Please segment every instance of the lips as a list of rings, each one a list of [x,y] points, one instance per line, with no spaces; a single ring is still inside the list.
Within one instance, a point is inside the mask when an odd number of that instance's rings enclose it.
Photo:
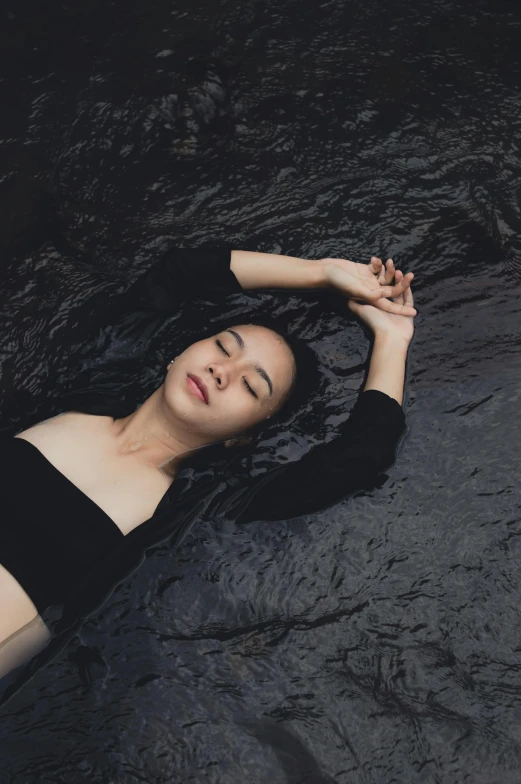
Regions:
[[[207,404],[209,404],[209,397],[208,390],[206,386],[199,377],[192,374],[188,374],[188,382],[195,394],[196,394]]]

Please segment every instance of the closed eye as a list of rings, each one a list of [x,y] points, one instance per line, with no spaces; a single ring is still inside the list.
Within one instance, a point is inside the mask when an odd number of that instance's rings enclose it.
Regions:
[[[228,356],[230,356],[230,355],[226,350],[222,344],[220,340],[216,340],[216,343],[223,353],[224,353]]]
[[[249,392],[258,400],[258,396],[248,383],[246,379],[244,377],[243,379],[244,383]],[[218,340],[215,341],[217,345],[224,354],[229,357],[230,355],[226,350],[220,340],[216,339]]]

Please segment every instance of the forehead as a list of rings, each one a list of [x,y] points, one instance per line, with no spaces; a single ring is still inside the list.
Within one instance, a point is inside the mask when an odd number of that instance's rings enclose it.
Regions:
[[[256,325],[241,324],[237,325],[231,325],[224,330],[226,334],[230,334],[230,338],[236,342],[236,338],[227,331],[229,330],[236,333],[244,340],[244,352],[260,354],[261,353],[265,356],[270,356],[275,352],[279,355],[283,355],[289,358],[292,354],[291,350],[280,336],[270,329]]]

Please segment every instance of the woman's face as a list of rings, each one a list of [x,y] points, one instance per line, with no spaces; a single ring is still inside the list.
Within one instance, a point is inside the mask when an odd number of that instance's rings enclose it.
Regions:
[[[169,415],[174,417],[178,424],[202,441],[210,443],[243,434],[252,426],[274,414],[280,406],[291,386],[295,370],[293,354],[285,342],[274,331],[254,325],[238,325],[189,346],[168,368],[163,391]],[[202,400],[199,383],[204,387]]]

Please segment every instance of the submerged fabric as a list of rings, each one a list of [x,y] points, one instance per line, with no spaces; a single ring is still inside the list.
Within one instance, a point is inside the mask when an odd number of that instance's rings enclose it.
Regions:
[[[105,539],[114,539],[113,523],[106,515],[100,516],[98,507],[77,489],[72,495],[64,477],[52,476],[51,463],[43,467],[50,481],[34,484],[34,529],[44,525],[37,539],[21,533],[18,544],[14,527],[8,537],[12,551],[20,556],[15,568],[35,594],[40,608],[47,602],[69,606],[75,612],[98,603],[117,579],[138,565],[147,547],[166,536],[179,537],[200,514],[222,515],[240,522],[286,519],[319,510],[339,500],[354,490],[371,487],[381,472],[392,462],[398,442],[405,429],[404,409],[393,399],[377,389],[361,393],[347,421],[341,425],[336,439],[314,449],[300,460],[283,464],[261,476],[244,478],[237,489],[232,466],[221,476],[208,471],[195,481],[190,469],[183,471],[165,494],[151,518],[115,543],[116,547],[104,547]],[[89,328],[101,329],[108,323],[125,322],[126,329],[147,330],[158,328],[163,317],[190,299],[220,301],[243,290],[230,268],[231,248],[202,248],[198,249],[172,249],[132,284],[107,310],[96,309]],[[60,401],[62,409],[118,418],[132,413],[137,405],[84,389],[64,396]],[[36,565],[41,543],[61,575],[56,585],[46,586],[46,577]],[[12,492],[13,527],[19,512],[25,514],[30,510],[21,507],[13,485],[6,485],[4,493]],[[82,522],[76,530],[77,519],[89,512],[93,523],[90,531]],[[92,532],[92,541],[85,547],[83,560],[78,561],[74,548],[81,549]],[[41,462],[33,450],[27,449],[29,460]],[[30,571],[41,578],[36,585],[31,585]]]

